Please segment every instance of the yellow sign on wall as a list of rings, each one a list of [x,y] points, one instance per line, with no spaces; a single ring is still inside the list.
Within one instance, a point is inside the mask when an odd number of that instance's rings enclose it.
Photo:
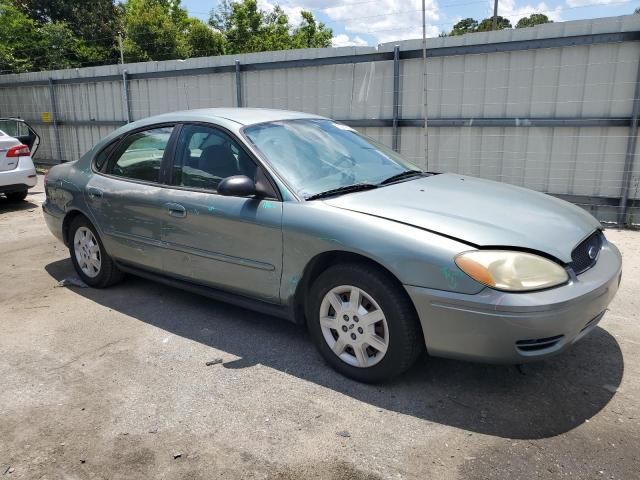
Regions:
[[[52,119],[51,112],[42,112],[41,115],[41,121],[45,123],[47,123],[51,122]]]

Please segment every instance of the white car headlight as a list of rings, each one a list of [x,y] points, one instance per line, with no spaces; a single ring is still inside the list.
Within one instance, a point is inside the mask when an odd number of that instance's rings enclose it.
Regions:
[[[461,253],[455,259],[456,265],[464,272],[475,280],[485,285],[499,290],[516,291],[532,291],[552,287],[567,282],[568,278],[567,272],[563,267],[552,261],[540,256],[523,252],[495,250],[478,250]]]

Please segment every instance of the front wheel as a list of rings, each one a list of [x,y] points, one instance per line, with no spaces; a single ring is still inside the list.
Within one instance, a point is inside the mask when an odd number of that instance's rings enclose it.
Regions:
[[[103,288],[114,284],[121,280],[123,275],[106,251],[95,228],[86,217],[81,215],[72,220],[69,232],[69,249],[72,262],[77,273],[86,284],[96,288]]]
[[[413,306],[402,287],[379,268],[362,264],[346,264],[331,267],[321,274],[312,286],[307,316],[309,331],[317,347],[325,359],[332,367],[348,377],[365,382],[378,382],[392,378],[407,370],[415,361],[424,349],[423,335]]]

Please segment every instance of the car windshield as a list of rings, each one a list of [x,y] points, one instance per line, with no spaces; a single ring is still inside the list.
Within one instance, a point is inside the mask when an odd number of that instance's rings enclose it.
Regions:
[[[325,192],[352,186],[366,184],[377,185],[389,178],[419,168],[405,160],[392,150],[346,126],[329,120],[319,119],[302,119],[296,120],[270,122],[248,127],[243,132],[273,166],[296,191],[301,197],[308,198]]]

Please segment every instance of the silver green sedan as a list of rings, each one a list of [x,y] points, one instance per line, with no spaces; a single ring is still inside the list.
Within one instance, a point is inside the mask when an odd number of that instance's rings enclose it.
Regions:
[[[580,208],[550,196],[505,184],[449,173],[425,173],[388,148],[342,124],[315,115],[266,109],[203,109],[166,114],[135,122],[113,132],[77,161],[53,167],[46,178],[45,217],[51,232],[68,246],[76,272],[91,287],[102,288],[115,284],[128,272],[306,325],[320,353],[333,368],[354,379],[370,382],[385,380],[407,370],[425,349],[430,355],[490,362],[518,363],[541,359],[562,352],[595,328],[619,287],[622,260],[618,249],[606,240],[599,222]]]

